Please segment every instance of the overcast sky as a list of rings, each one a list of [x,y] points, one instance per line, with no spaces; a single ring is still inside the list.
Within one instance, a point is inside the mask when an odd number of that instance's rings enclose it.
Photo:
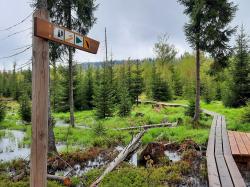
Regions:
[[[140,58],[154,57],[153,46],[159,36],[165,33],[170,37],[169,42],[175,45],[179,52],[179,55],[187,51],[192,51],[185,39],[183,28],[184,23],[187,21],[187,17],[183,14],[183,7],[178,4],[176,0],[97,0],[98,10],[94,13],[97,18],[97,22],[87,35],[101,42],[99,50],[97,55],[89,54],[78,50],[75,56],[75,60],[79,62],[89,62],[102,61],[104,58],[104,28],[107,27],[108,39],[108,54],[111,55],[111,50],[114,59],[126,59],[130,57],[135,59]],[[13,62],[16,61],[19,67],[31,58],[31,50],[28,50],[23,54],[12,58],[2,59],[2,57],[8,56],[26,49],[24,48],[16,50],[17,48],[24,47],[31,44],[31,17],[27,21],[8,31],[0,31],[0,70],[5,69],[9,69],[13,66]],[[23,19],[33,11],[29,4],[32,0],[0,0],[0,5],[1,9],[0,16],[0,30],[10,26]],[[250,14],[249,10],[250,4],[250,0],[233,0],[240,6],[232,25],[234,26],[244,24],[246,30],[250,35]],[[19,34],[9,37],[7,36],[16,32],[26,30]],[[235,43],[232,39],[231,44]]]

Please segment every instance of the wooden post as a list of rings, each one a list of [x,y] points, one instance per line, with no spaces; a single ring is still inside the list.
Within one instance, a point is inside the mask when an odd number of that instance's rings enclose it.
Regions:
[[[33,35],[32,68],[32,135],[31,156],[31,160],[30,187],[47,187],[47,158],[48,136],[48,108],[49,72],[49,54],[48,41],[44,39],[37,37]],[[36,10],[33,16],[38,17],[42,19],[48,20],[48,12],[44,6]]]

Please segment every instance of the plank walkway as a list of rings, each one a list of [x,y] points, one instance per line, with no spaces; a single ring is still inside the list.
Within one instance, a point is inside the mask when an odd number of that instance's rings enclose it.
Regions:
[[[232,153],[233,156],[241,156],[250,157],[250,133],[246,133],[233,131],[228,131],[229,140]]]
[[[208,175],[209,187],[247,187],[233,157],[229,141],[229,137],[230,133],[227,133],[225,117],[217,113],[203,109],[202,108],[202,112],[213,117],[213,120],[210,131],[206,154],[207,160],[207,165]],[[187,107],[187,105],[158,102],[147,101],[142,103],[155,104],[159,104],[165,106],[171,106],[176,107],[180,106],[183,107]],[[239,144],[237,147],[241,149],[242,153],[246,154],[250,148],[243,148],[242,143],[247,140],[245,135],[244,137],[244,141],[242,137],[241,139],[242,141],[234,142],[234,147],[238,142]],[[238,134],[235,136],[239,138]]]
[[[229,137],[227,133],[225,117],[219,114],[214,113],[213,123],[212,124],[208,143],[206,157],[207,155],[207,164],[209,184],[210,187],[247,187],[244,181],[233,157],[229,141]]]

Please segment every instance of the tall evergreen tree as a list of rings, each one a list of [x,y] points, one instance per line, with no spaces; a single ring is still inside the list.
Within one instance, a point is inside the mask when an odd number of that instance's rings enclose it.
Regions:
[[[75,102],[75,106],[77,110],[88,110],[93,108],[93,96],[94,88],[93,75],[93,71],[91,66],[89,65],[87,70],[86,71],[84,76],[84,73],[82,71],[82,67],[79,67],[77,78],[76,91]]]
[[[140,95],[143,91],[143,83],[142,74],[143,70],[141,69],[141,65],[138,59],[136,62],[136,67],[134,71],[133,87],[133,92],[135,102],[136,100],[137,107],[139,103],[139,97]]]
[[[118,102],[119,115],[122,116],[126,116],[130,113],[132,106],[131,98],[130,98],[127,85],[126,82],[125,69],[124,64],[121,68],[119,83]]]
[[[181,96],[183,91],[183,85],[181,80],[179,71],[176,69],[177,68],[173,66],[172,69],[171,74],[172,72],[172,82],[175,96]]]
[[[113,114],[114,106],[114,102],[115,98],[114,97],[114,93],[113,89],[108,72],[108,68],[106,63],[104,63],[103,67],[103,71],[100,77],[100,79],[95,86],[94,99],[94,103],[96,111],[96,114],[98,118],[102,118],[111,117]]]
[[[96,19],[93,14],[97,7],[94,0],[63,0],[65,1],[59,0],[48,0],[48,8],[50,12],[50,17],[52,18],[52,22],[53,22],[57,24],[66,26],[69,30],[74,30],[84,35],[86,35],[91,27],[92,27],[96,20]],[[71,47],[67,47],[68,60],[69,68],[69,95],[70,117],[70,123],[73,127],[74,125],[74,103],[73,94],[74,96],[73,89],[73,57],[74,49]],[[66,52],[66,49],[62,51]],[[66,47],[62,46],[60,46],[64,48]]]
[[[230,106],[237,107],[244,105],[246,105],[247,102],[250,98],[250,66],[249,39],[244,30],[243,26],[242,25],[240,32],[237,37],[236,42],[236,47],[235,45],[236,52],[232,65],[231,73],[232,77],[232,82],[229,83],[229,91],[227,100],[226,105]]]
[[[196,89],[195,110],[195,114],[193,120],[195,122],[199,121],[200,113],[200,51],[209,52],[215,60],[215,66],[220,66],[222,67],[226,65],[228,56],[230,51],[229,50],[228,42],[235,29],[227,26],[232,20],[235,14],[237,7],[233,3],[226,0],[215,1],[207,0],[178,0],[181,4],[185,6],[184,13],[189,16],[189,22],[185,26],[185,32],[187,40],[196,51]]]
[[[153,65],[152,76],[152,96],[154,100],[161,101],[166,101],[171,100],[172,96],[170,87],[166,81],[162,79],[160,75],[156,70],[155,64]]]

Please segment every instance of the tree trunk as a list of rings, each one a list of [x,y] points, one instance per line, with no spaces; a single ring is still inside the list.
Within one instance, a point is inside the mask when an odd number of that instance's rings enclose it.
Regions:
[[[69,62],[69,99],[70,115],[70,125],[73,127],[75,127],[74,112],[74,106],[73,89],[73,49],[72,47],[68,47],[69,55],[68,64]],[[71,0],[68,0],[69,5],[68,6],[68,18],[67,25],[68,29],[72,30],[71,15]]]
[[[200,49],[198,44],[197,43],[196,50],[196,88],[195,105],[195,113],[193,118],[193,122],[195,122],[195,123],[199,121],[200,115]]]
[[[69,52],[69,62],[68,60],[69,64],[69,99],[70,115],[70,125],[73,127],[75,127],[74,120],[74,106],[73,89],[73,61],[72,59],[73,55],[72,48],[70,47],[68,48]]]
[[[57,110],[56,109],[56,93],[57,81],[56,66],[56,61],[54,61],[53,64],[53,74],[54,78],[53,85],[53,111]]]
[[[52,118],[51,113],[51,104],[50,99],[49,97],[48,106],[48,153],[58,153],[57,150],[55,143],[55,138],[53,129],[54,127]],[[50,74],[49,72],[49,83],[51,86],[51,81]],[[50,88],[49,91],[50,93]],[[50,94],[49,95],[50,97]]]

